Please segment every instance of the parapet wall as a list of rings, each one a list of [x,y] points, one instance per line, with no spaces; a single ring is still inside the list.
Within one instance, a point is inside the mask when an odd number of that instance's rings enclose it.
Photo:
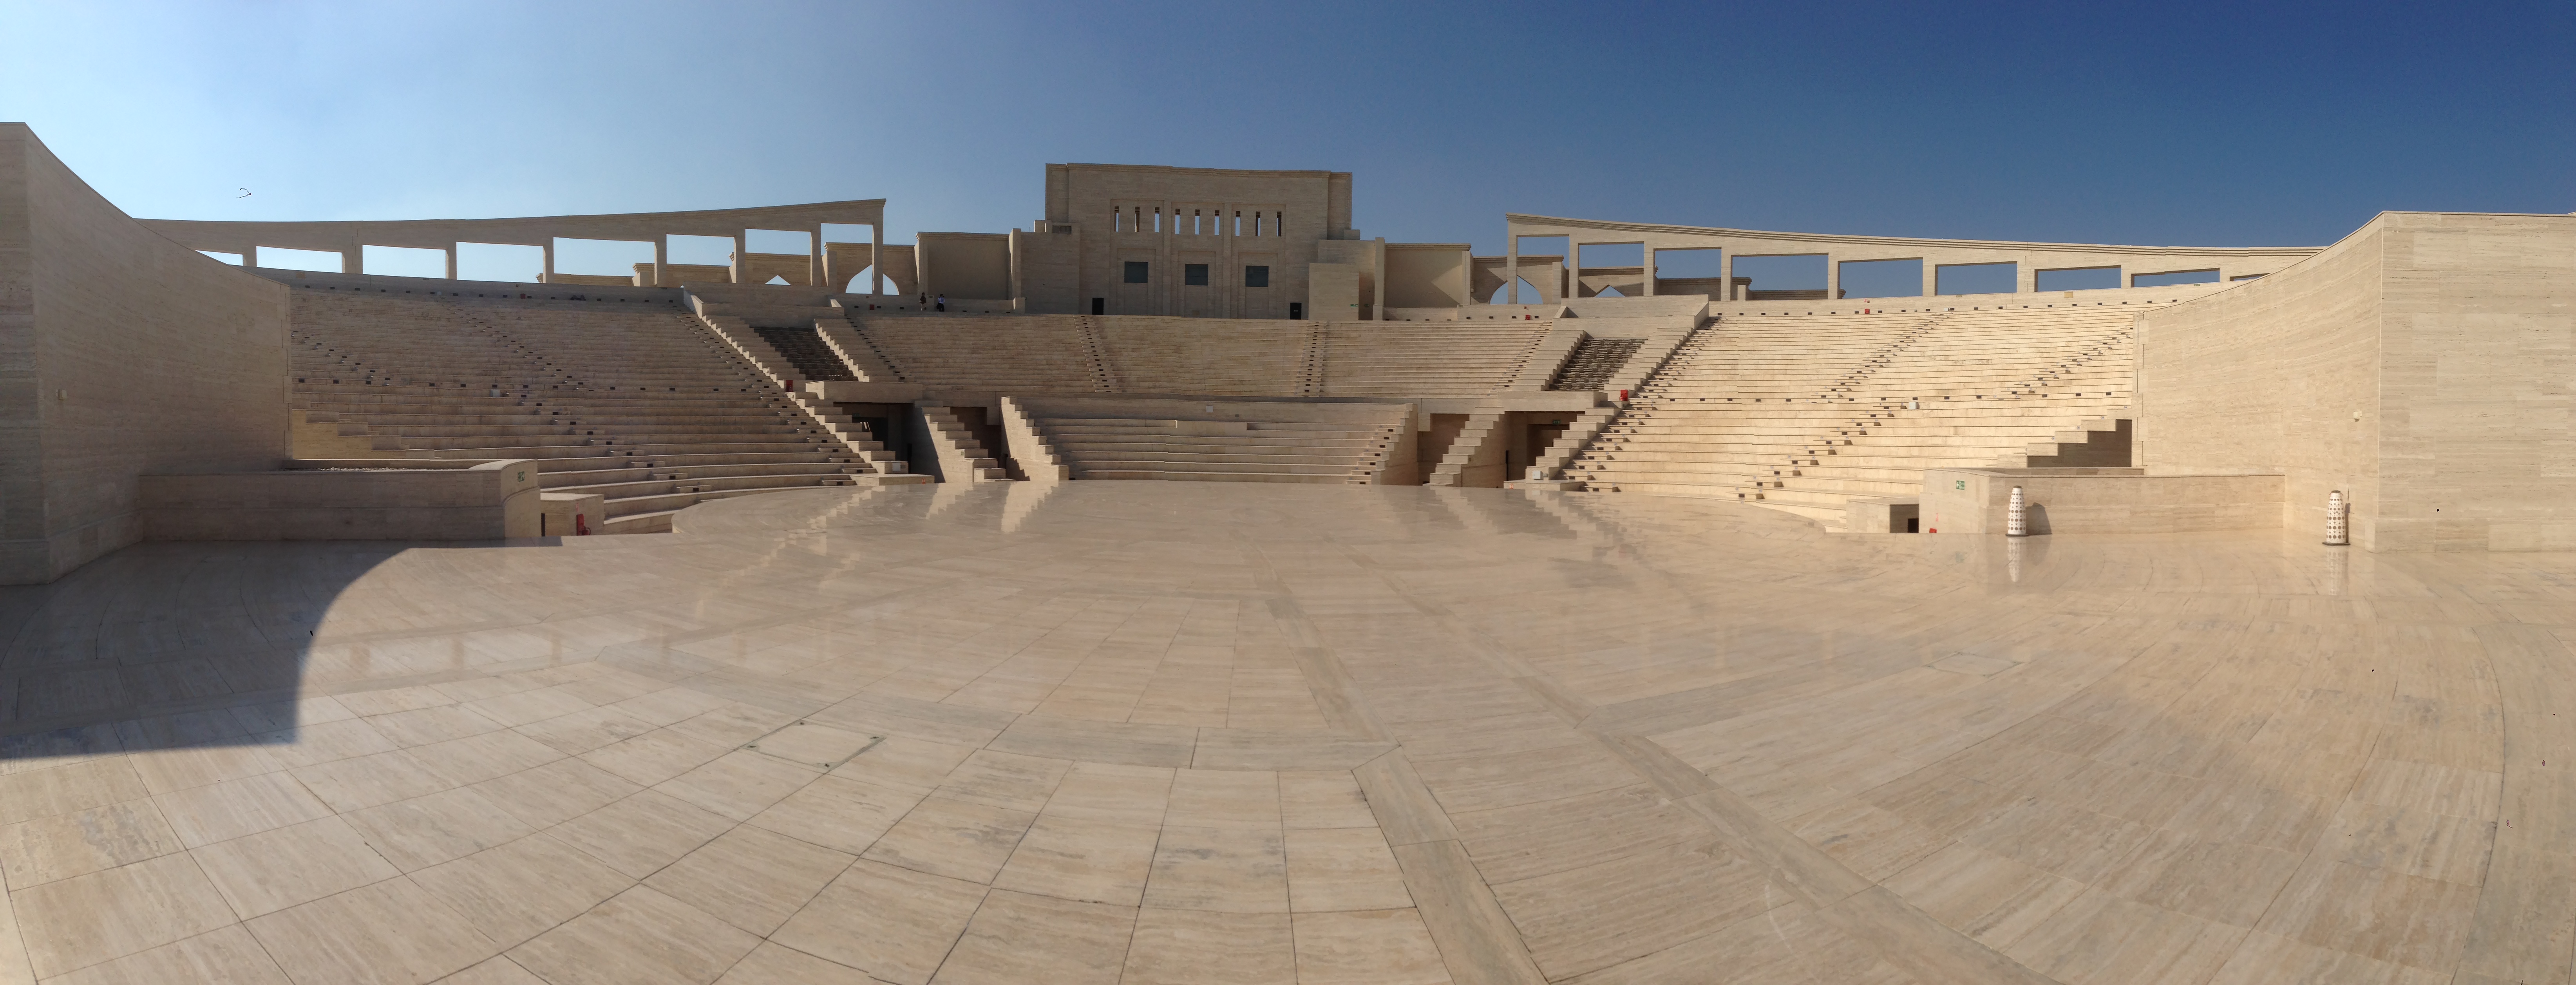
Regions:
[[[2086,533],[2155,534],[2276,529],[2281,515],[2282,476],[2275,474],[2149,476],[2130,468],[1926,469],[1918,511],[1923,531],[1953,534],[1999,534],[2006,531],[2009,489],[2024,487],[2031,534]]]
[[[386,540],[477,541],[540,536],[544,508],[537,478],[539,463],[532,460],[443,460],[357,459],[289,461],[286,469],[222,474],[150,475],[141,478],[141,502],[146,538],[156,540]],[[603,517],[595,505],[589,515],[595,522]]]
[[[0,124],[0,383],[0,538],[0,584],[43,583],[142,537],[138,477],[146,473],[217,472],[269,468],[289,454],[287,289],[164,239],[127,216],[79,179],[22,124]]]

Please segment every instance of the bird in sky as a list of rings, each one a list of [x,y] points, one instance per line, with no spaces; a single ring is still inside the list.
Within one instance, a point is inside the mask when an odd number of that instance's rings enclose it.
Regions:
[[[237,199],[251,197],[253,193],[248,188],[238,188],[241,194],[236,197]]]

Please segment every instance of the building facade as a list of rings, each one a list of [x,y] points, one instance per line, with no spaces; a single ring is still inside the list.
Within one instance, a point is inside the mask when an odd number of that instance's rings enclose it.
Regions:
[[[1322,260],[1326,242],[1359,240],[1351,224],[1351,174],[1342,172],[1205,169],[1128,165],[1048,164],[1045,215],[1030,231],[1014,233],[1012,278],[1028,313],[1180,316],[1238,318],[1327,318],[1353,315],[1309,310],[1310,266]]]

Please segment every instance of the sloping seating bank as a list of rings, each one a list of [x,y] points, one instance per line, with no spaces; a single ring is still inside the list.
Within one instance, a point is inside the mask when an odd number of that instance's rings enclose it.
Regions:
[[[1023,401],[1039,433],[1076,479],[1143,479],[1348,484],[1409,482],[1413,453],[1407,405],[1173,401],[1113,398],[1096,400],[1033,398]]]
[[[607,532],[667,530],[670,513],[708,499],[849,481],[858,458],[673,304],[420,298],[301,288],[294,293],[292,404],[316,416],[364,425],[363,438],[383,457],[539,459],[544,490],[605,496]]]
[[[1343,322],[1052,315],[1019,316],[853,314],[854,330],[903,382],[985,388],[1014,393],[1186,394],[1220,396],[1486,397],[1498,391],[1517,375],[1554,322]]]
[[[1714,496],[1754,502],[1839,525],[1847,501],[1855,497],[1916,495],[1925,468],[1993,466],[2062,431],[2082,430],[2086,421],[2130,416],[2135,360],[2134,309],[1725,317],[1700,330],[1566,471],[1595,489]]]

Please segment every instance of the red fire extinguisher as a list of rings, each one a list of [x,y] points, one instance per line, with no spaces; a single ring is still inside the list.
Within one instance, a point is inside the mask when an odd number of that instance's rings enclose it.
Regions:
[[[588,535],[592,532],[588,530],[586,522],[586,514],[576,514],[575,521],[575,535]]]

